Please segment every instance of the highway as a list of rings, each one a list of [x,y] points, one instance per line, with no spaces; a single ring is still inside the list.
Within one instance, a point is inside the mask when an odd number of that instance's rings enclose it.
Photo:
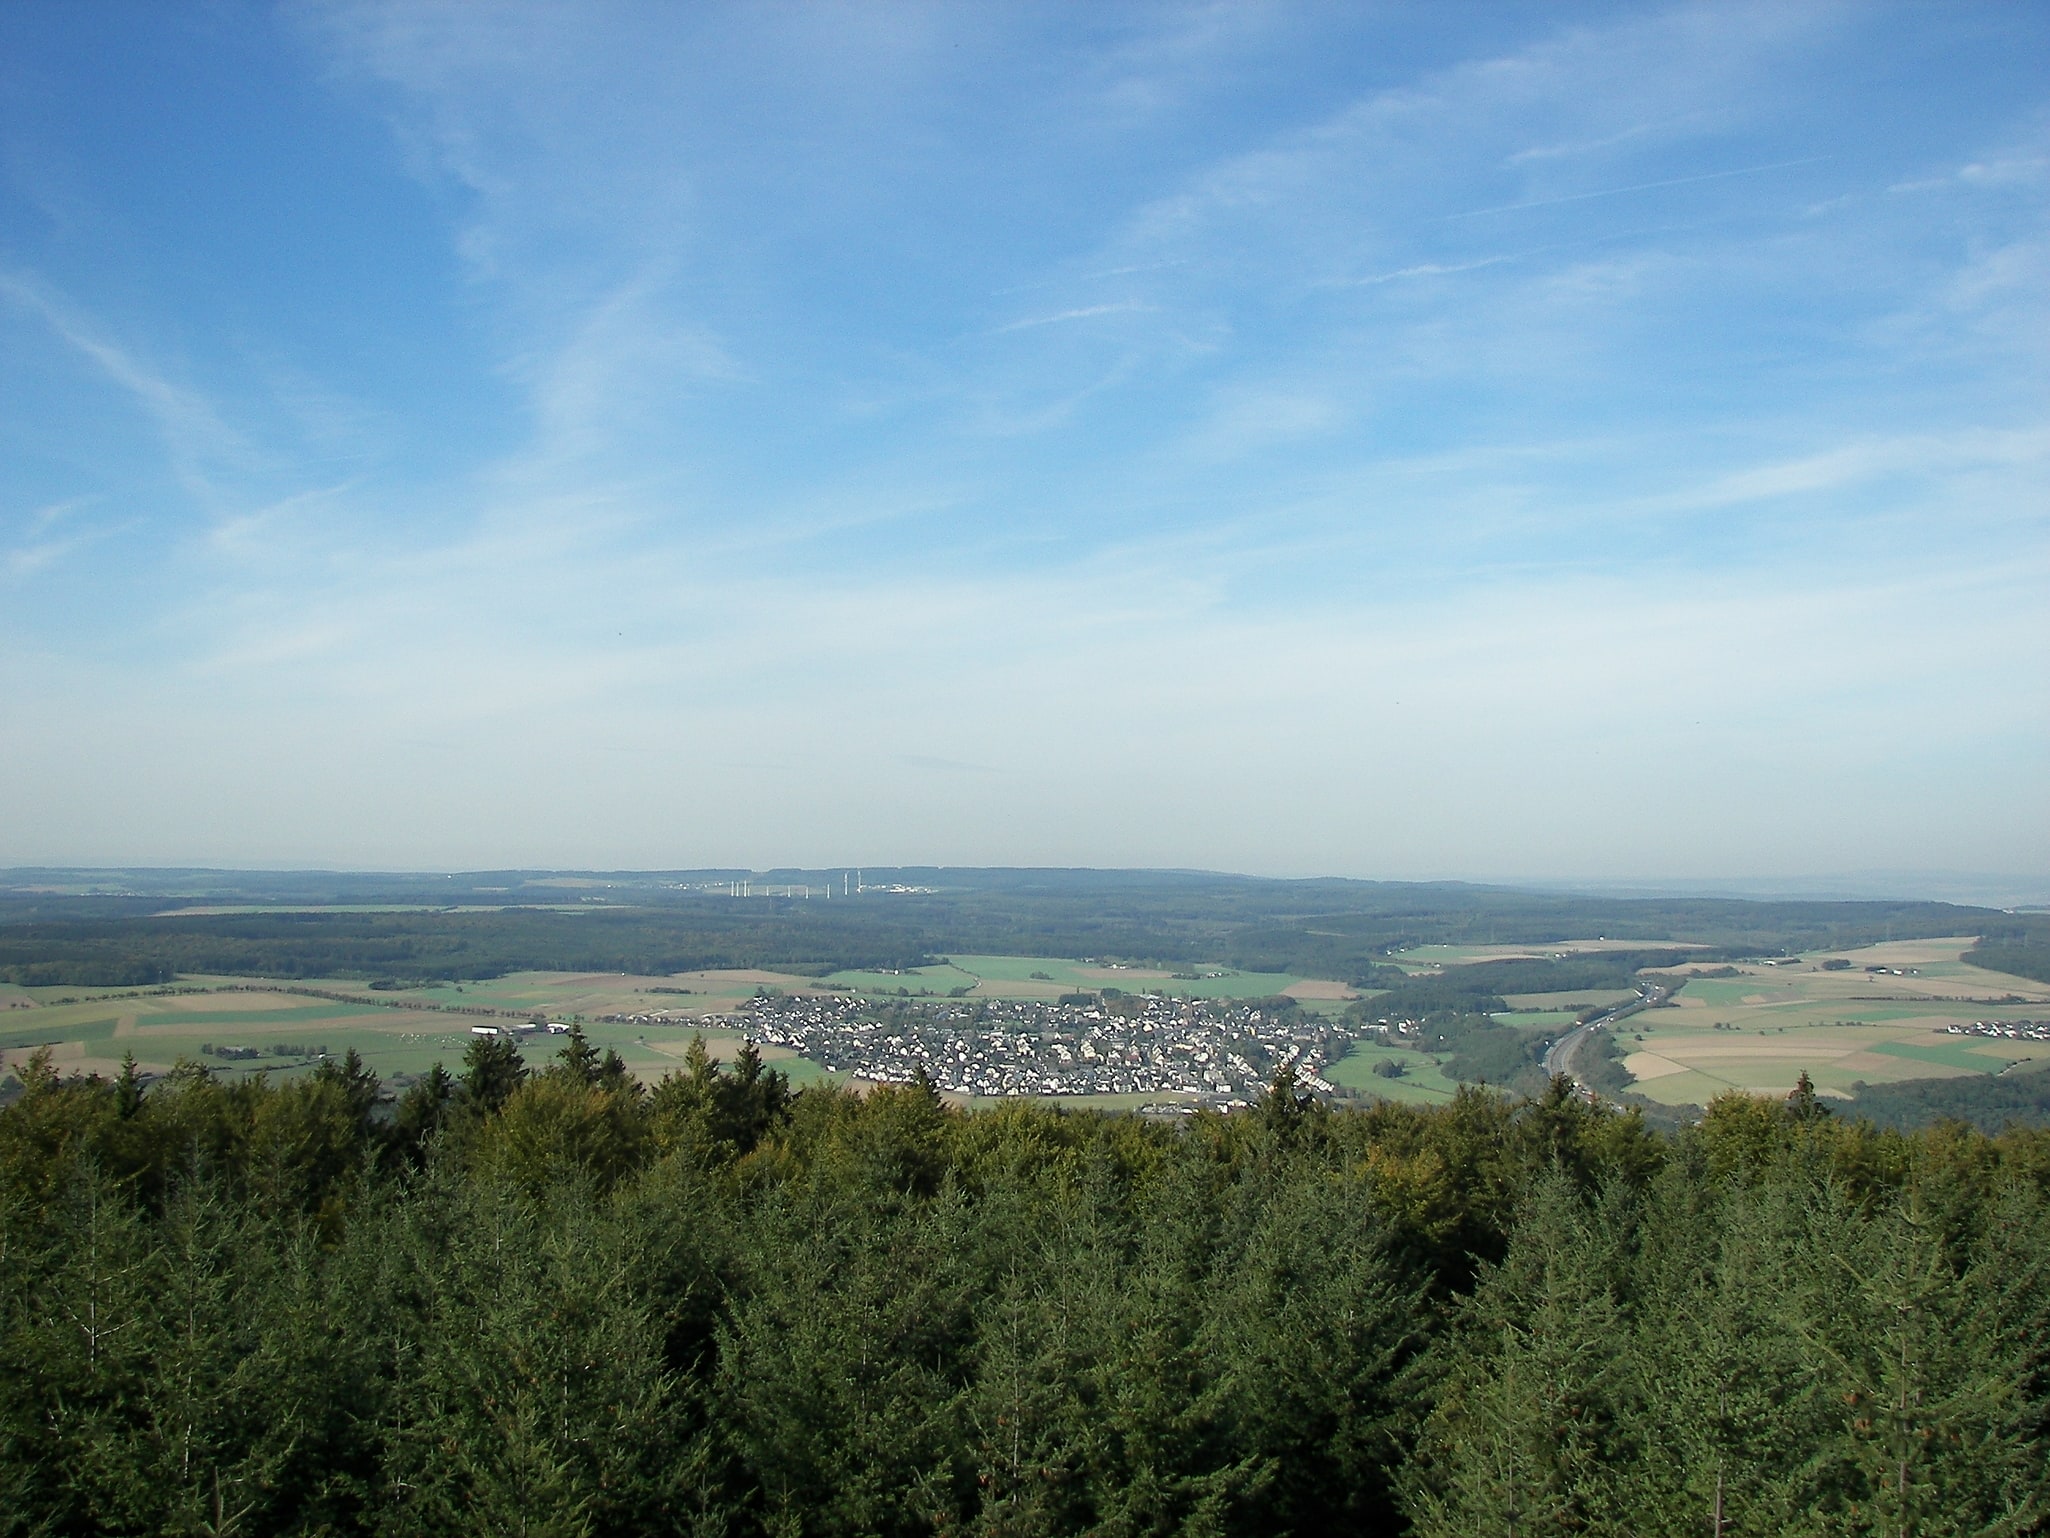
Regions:
[[[1656,985],[1640,984],[1640,996],[1578,1026],[1555,1042],[1547,1051],[1543,1060],[1543,1067],[1548,1076],[1567,1075],[1585,1092],[1593,1094],[1592,1088],[1574,1066],[1577,1058],[1595,1033],[1645,1009],[1654,1007],[1666,1000],[1671,990]]]

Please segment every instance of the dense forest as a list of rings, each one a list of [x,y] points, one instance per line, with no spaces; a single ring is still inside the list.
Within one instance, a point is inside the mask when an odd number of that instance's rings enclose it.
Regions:
[[[1281,1081],[1255,1111],[1164,1122],[1015,1105],[964,1114],[922,1086],[794,1092],[748,1052],[724,1070],[702,1055],[650,1089],[572,1034],[551,1062],[527,1064],[509,1040],[478,1038],[458,1076],[431,1073],[394,1100],[353,1060],[284,1083],[224,1082],[191,1065],[160,1081],[61,1079],[45,1057],[0,1117],[0,1531],[12,1533],[1023,1534],[2014,1534],[2044,1532],[2050,1489],[2050,1132],[1892,1131],[1831,1115],[1812,1097],[1718,1100],[1697,1126],[1666,1135],[1555,1084],[1533,1099],[1465,1090],[1448,1106],[1326,1110]]]
[[[1534,944],[1590,936],[1707,946],[1694,959],[1790,952],[1923,936],[1987,935],[2010,970],[2050,969],[2050,917],[1923,902],[1750,902],[1731,899],[1607,899],[1469,885],[1266,879],[1178,872],[918,869],[868,873],[892,888],[838,901],[823,896],[837,872],[779,872],[754,880],[763,890],[814,892],[814,896],[729,897],[721,872],[570,874],[502,872],[452,876],[207,872],[6,872],[0,882],[0,980],[38,986],[146,986],[182,973],[421,980],[495,977],[514,970],[665,972],[755,965],[809,975],[845,968],[897,968],[951,953],[1093,957],[1176,964],[1206,962],[1385,986],[1389,952],[1428,942]],[[182,906],[235,905],[251,911],[176,913]],[[1494,991],[1532,991],[1503,971]],[[350,911],[378,905],[410,905],[412,911]]]

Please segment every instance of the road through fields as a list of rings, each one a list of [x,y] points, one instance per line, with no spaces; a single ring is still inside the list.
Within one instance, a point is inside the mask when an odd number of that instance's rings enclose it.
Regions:
[[[1592,1088],[1574,1066],[1576,1060],[1596,1032],[1607,1028],[1629,1016],[1664,1002],[1671,990],[1661,986],[1644,984],[1638,997],[1578,1026],[1554,1043],[1544,1055],[1543,1066],[1548,1076],[1567,1075],[1585,1092],[1594,1093]]]

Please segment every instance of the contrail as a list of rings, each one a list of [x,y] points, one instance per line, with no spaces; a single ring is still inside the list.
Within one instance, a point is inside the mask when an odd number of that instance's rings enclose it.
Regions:
[[[1824,162],[1834,157],[1823,155],[1614,188],[1466,211],[1440,217],[1447,220],[1468,218],[1595,199],[1729,178]]]

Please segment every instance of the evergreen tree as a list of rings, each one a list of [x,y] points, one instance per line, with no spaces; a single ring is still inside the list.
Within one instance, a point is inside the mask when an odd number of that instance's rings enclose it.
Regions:
[[[1851,1530],[1886,1537],[2027,1533],[2043,1515],[2046,1494],[2040,1404],[2029,1404],[2027,1382],[2040,1367],[2043,1343],[2016,1337],[2010,1310],[2030,1311],[2030,1289],[2044,1278],[2040,1241],[2028,1257],[2004,1246],[1960,1268],[1948,1254],[1912,1186],[1870,1218],[1829,1197],[1818,1204],[1811,1263],[1788,1302],[1841,1407],[1837,1433],[1818,1453],[1831,1475],[1833,1505]]]
[[[599,1074],[599,1053],[586,1039],[580,1022],[573,1022],[570,1027],[562,1045],[557,1054],[558,1067],[550,1071],[559,1073],[575,1084],[587,1086],[596,1082]]]
[[[124,1120],[132,1119],[141,1109],[144,1091],[137,1063],[132,1050],[124,1051],[121,1071],[116,1083],[116,1113]]]
[[[399,1160],[416,1166],[423,1159],[429,1141],[445,1122],[454,1102],[456,1082],[437,1061],[400,1096],[394,1111],[390,1143],[392,1154]]]
[[[1020,1105],[960,1113],[926,1085],[792,1091],[750,1045],[721,1067],[700,1041],[651,1094],[588,1043],[532,1078],[509,1041],[477,1038],[460,1088],[437,1065],[381,1120],[376,1077],[348,1055],[282,1084],[183,1064],[145,1090],[132,1059],[117,1079],[62,1075],[47,1052],[22,1065],[23,1092],[0,1112],[0,1532],[1170,1534],[1464,1533],[1826,1538],[2042,1533],[2050,1511],[2050,1135],[1944,1126],[1902,1135],[1794,1102],[1726,1096],[1697,1128],[1671,1135],[1566,1092],[1519,1104],[1471,1090],[1441,1108],[1310,1109],[1284,1079],[1259,1111],[1165,1123]]]
[[[1586,1212],[1570,1175],[1555,1167],[1538,1177],[1503,1264],[1486,1274],[1444,1356],[1436,1409],[1424,1432],[1424,1461],[1414,1471],[1409,1504],[1416,1533],[1424,1535],[1630,1534],[1638,1521],[1616,1476],[1637,1453],[1631,1439],[1630,1385],[1618,1346],[1628,1335],[1617,1287],[1622,1264],[1614,1211]]]
[[[527,1077],[527,1069],[517,1045],[509,1036],[495,1033],[490,1035],[473,1035],[465,1055],[465,1070],[461,1080],[467,1103],[476,1111],[488,1114],[497,1111]]]

